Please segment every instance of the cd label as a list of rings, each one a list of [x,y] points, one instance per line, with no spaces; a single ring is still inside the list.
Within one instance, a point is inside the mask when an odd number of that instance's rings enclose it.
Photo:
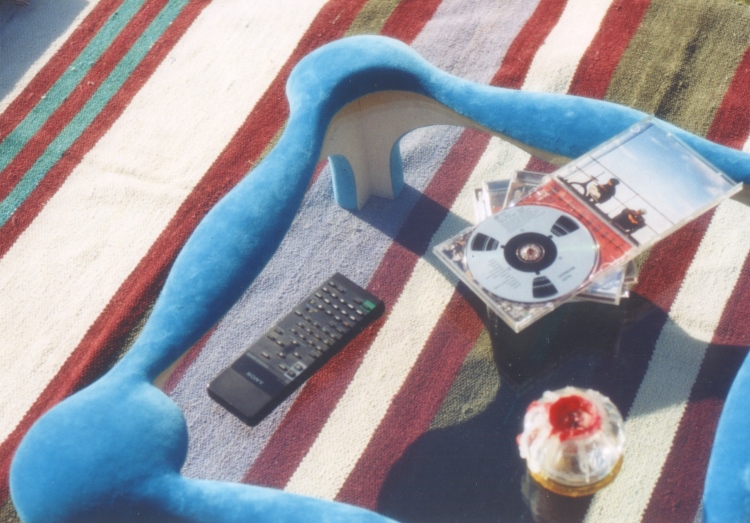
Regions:
[[[593,237],[579,221],[561,210],[539,205],[525,205],[508,209],[481,223],[474,231],[469,241],[469,248],[466,254],[466,263],[475,280],[489,291],[503,299],[524,303],[533,303],[566,296],[580,286],[595,268],[598,256],[598,247]]]

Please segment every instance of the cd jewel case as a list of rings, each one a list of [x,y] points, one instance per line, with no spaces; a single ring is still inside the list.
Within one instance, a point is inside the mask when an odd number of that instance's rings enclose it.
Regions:
[[[547,174],[529,171],[517,171],[507,180],[485,182],[482,187],[476,190],[474,204],[476,225],[486,218],[504,209],[512,206],[542,183]],[[637,281],[637,269],[634,261],[630,261],[624,266],[595,278],[587,285],[571,300],[576,301],[590,301],[615,305],[619,305],[621,298],[629,297],[629,290]]]
[[[511,180],[488,183],[475,192],[475,212],[478,223],[435,247],[436,256],[512,328],[518,332],[562,304],[578,297],[617,304],[634,280],[633,258],[658,241],[740,190],[741,186],[714,167],[653,120],[648,118],[549,175],[521,171]]]

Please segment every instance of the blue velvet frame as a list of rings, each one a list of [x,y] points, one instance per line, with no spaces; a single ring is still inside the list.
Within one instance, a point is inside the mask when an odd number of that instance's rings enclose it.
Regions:
[[[509,90],[468,82],[436,69],[402,43],[382,37],[366,36],[341,40],[314,51],[297,65],[286,86],[291,112],[286,129],[272,152],[208,213],[180,252],[144,329],[126,356],[100,380],[51,409],[28,431],[13,460],[10,479],[12,499],[22,519],[27,522],[160,521],[223,522],[256,521],[387,521],[384,517],[362,509],[253,486],[187,479],[179,474],[187,453],[187,429],[180,409],[151,383],[209,330],[235,303],[273,255],[293,220],[318,161],[329,123],[340,108],[367,94],[385,90],[406,91],[429,97],[491,132],[499,134],[527,148],[574,159],[648,115],[623,106],[579,97]],[[736,416],[745,403],[742,392],[731,391],[719,432],[720,452],[712,458],[705,501],[716,521],[724,520],[716,504],[723,485],[749,464],[750,445],[729,436],[738,424],[746,426],[747,416]],[[750,155],[719,146],[665,123],[668,128],[737,181],[750,181]],[[334,161],[334,188],[338,203],[352,208],[358,189],[343,157]],[[750,375],[747,362],[738,378],[743,392],[747,392]],[[399,168],[392,169],[394,193],[404,184]]]

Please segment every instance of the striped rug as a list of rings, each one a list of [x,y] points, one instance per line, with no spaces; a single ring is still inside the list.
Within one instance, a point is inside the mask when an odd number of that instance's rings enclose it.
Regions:
[[[611,397],[626,416],[627,449],[622,471],[610,488],[565,509],[569,518],[588,521],[696,521],[715,427],[729,386],[750,343],[747,304],[750,300],[750,209],[731,200],[657,245],[640,260],[640,282],[622,306],[568,304],[517,336],[488,320],[484,306],[442,268],[430,248],[465,227],[472,217],[471,193],[482,181],[506,178],[518,168],[548,168],[512,146],[477,132],[447,126],[410,132],[401,143],[407,189],[396,201],[373,199],[358,213],[334,205],[329,169],[322,163],[294,224],[274,258],[231,312],[164,377],[163,387],[185,413],[191,440],[184,475],[257,484],[365,506],[404,521],[529,521],[552,510],[530,492],[514,442],[526,405],[546,389],[569,385],[592,387]],[[439,68],[477,82],[525,90],[576,94],[630,105],[720,143],[750,152],[750,7],[728,0],[267,0],[247,2],[236,0],[33,0],[26,8],[0,1],[0,427],[0,522],[18,521],[8,495],[8,468],[15,449],[30,425],[52,405],[95,380],[127,350],[147,314],[177,252],[206,211],[272,148],[288,116],[283,87],[292,67],[311,50],[351,34],[380,34],[403,40]],[[339,270],[386,301],[387,313],[258,427],[245,427],[207,398],[205,384],[321,280]]]

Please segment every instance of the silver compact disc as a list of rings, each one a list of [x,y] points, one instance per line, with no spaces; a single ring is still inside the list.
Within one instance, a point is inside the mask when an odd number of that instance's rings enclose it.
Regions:
[[[563,297],[575,291],[585,281],[595,267],[598,257],[598,247],[596,241],[583,224],[571,215],[551,207],[536,205],[523,205],[506,209],[482,221],[471,234],[465,253],[467,266],[475,280],[486,289],[501,298],[517,302],[532,303],[548,301]]]

